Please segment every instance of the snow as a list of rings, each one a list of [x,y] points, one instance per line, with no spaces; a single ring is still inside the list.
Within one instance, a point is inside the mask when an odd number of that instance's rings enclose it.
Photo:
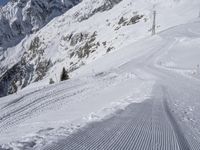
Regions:
[[[78,12],[83,12],[86,14],[90,14],[91,11],[97,8],[103,4],[98,1],[93,2],[84,1],[80,4],[76,6],[72,9],[62,16],[53,20],[48,26],[40,31],[38,36],[42,36],[45,40],[45,44],[49,41],[53,44],[46,49],[47,58],[51,58],[53,62],[57,60],[62,60],[61,63],[56,63],[49,72],[47,76],[46,83],[51,76],[56,81],[55,76],[50,75],[58,74],[62,67],[63,66],[69,67],[69,62],[78,63],[78,67],[82,64],[88,64],[101,57],[102,56],[107,55],[106,50],[109,47],[113,47],[114,51],[123,49],[127,46],[135,41],[142,41],[143,39],[151,34],[149,30],[150,30],[152,22],[152,12],[154,3],[156,3],[156,9],[158,13],[157,18],[157,33],[173,26],[185,23],[197,17],[199,9],[197,0],[190,2],[186,1],[174,2],[173,0],[153,2],[144,0],[135,2],[131,0],[123,0],[111,10],[96,14],[87,20],[80,22],[74,21],[73,22],[74,18],[69,18]],[[68,51],[64,51],[63,48],[70,47],[64,40],[64,45],[60,46],[59,43],[62,43],[62,36],[66,36],[66,33],[75,32],[77,33],[82,32],[91,32],[89,33],[97,32],[97,40],[100,44],[106,40],[107,44],[106,48],[102,47],[103,46],[98,47],[96,51],[87,58],[83,58],[81,61],[76,58],[69,59]],[[131,18],[134,14],[144,15],[147,21],[143,19],[138,23],[134,25],[122,27],[118,30],[114,30],[119,26],[117,24],[122,16],[125,18]],[[58,31],[52,29],[54,28],[60,29]],[[187,6],[187,10],[185,10],[185,6]],[[93,9],[88,9],[89,6]],[[80,14],[79,17],[84,16]],[[60,33],[59,35],[56,33]],[[86,11],[91,10],[88,12]]]
[[[14,103],[13,102],[12,96],[6,98],[7,104],[2,98],[1,103],[1,115],[2,117],[8,114],[16,111],[17,112],[10,117],[5,119],[1,124],[1,144],[6,143],[17,146],[18,142],[11,142],[19,140],[23,141],[27,139],[33,139],[37,137],[41,137],[37,139],[38,144],[45,141],[50,138],[56,139],[62,136],[66,136],[77,128],[84,126],[88,122],[100,120],[120,109],[123,109],[131,103],[135,103],[141,102],[149,97],[152,89],[153,82],[144,82],[136,78],[134,74],[106,73],[84,78],[80,80],[70,80],[61,84],[55,85],[38,90],[40,91],[35,91],[29,95],[25,95],[25,97]],[[71,130],[71,132],[61,132],[64,130]],[[51,128],[50,133],[47,128]],[[38,132],[44,129],[44,132]],[[40,141],[42,137],[45,140]],[[47,141],[51,143],[51,140]],[[16,94],[20,95],[21,93]]]
[[[186,29],[185,25],[181,25],[178,29],[176,28],[173,29],[167,33],[163,33],[163,37],[164,36],[168,38],[173,36],[175,42],[174,43],[171,47],[169,47],[167,51],[160,56],[157,60],[158,63],[160,67],[164,67],[164,68],[172,70],[179,73],[183,75],[196,77],[199,78],[199,71],[198,73],[200,61],[199,59],[200,53],[199,48],[199,36],[200,31],[198,27],[199,25],[199,20],[194,23],[189,23]]]
[[[177,1],[169,0],[165,2],[161,1],[156,6],[158,13],[157,21],[159,26],[157,30],[159,32],[156,36],[150,37],[149,29],[151,24],[151,13],[154,5],[149,1],[143,0],[139,2],[129,0],[125,0],[109,11],[98,13],[87,20],[81,22],[71,19],[72,14],[85,8],[87,13],[91,11],[92,6],[98,7],[101,3],[88,1],[84,1],[60,17],[56,18],[41,30],[30,38],[37,36],[44,38],[43,43],[47,44],[44,57],[51,58],[57,63],[51,69],[44,80],[40,82],[32,84],[14,95],[8,96],[0,99],[0,144],[9,144],[3,146],[19,147],[23,147],[22,142],[29,143],[36,140],[36,147],[53,142],[64,136],[67,136],[78,129],[94,121],[100,121],[105,118],[114,115],[119,109],[123,109],[130,104],[140,103],[153,97],[163,93],[156,91],[155,87],[165,87],[166,93],[170,93],[169,97],[170,101],[170,107],[182,122],[191,127],[193,132],[199,130],[200,121],[200,115],[198,110],[200,105],[199,100],[200,94],[199,85],[200,85],[197,67],[200,62],[199,56],[200,56],[199,46],[200,36],[200,20],[197,18],[199,9],[198,2],[193,0],[189,2],[185,0]],[[72,31],[81,32],[91,32],[97,31],[97,39],[102,42],[106,40],[109,46],[114,46],[115,50],[107,54],[101,46],[93,55],[82,61],[86,64],[70,74],[70,80],[52,85],[47,85],[47,81],[51,77],[55,79],[59,74],[60,68],[70,60],[68,57],[68,51],[64,51],[65,46],[69,46],[69,43],[61,42],[61,38]],[[143,20],[135,25],[124,27],[117,31],[113,30],[116,26],[121,16],[130,16],[136,10],[147,17],[147,23]],[[108,26],[107,18],[112,26]],[[77,62],[76,57],[72,61]]]
[[[28,51],[30,43],[35,37],[39,37],[42,43],[38,50],[44,50],[44,55],[42,56],[42,60],[52,60],[53,65],[44,78],[46,85],[51,77],[55,82],[59,82],[56,78],[59,76],[64,65],[68,70],[78,68],[85,64],[88,64],[101,57],[108,54],[106,49],[112,48],[111,52],[122,49],[135,41],[142,41],[142,39],[151,35],[152,17],[152,12],[155,8],[157,12],[157,27],[156,31],[159,32],[174,26],[186,23],[193,20],[198,17],[199,9],[199,1],[195,0],[190,1],[184,0],[179,1],[169,0],[152,1],[142,0],[140,1],[124,0],[115,6],[111,10],[95,13],[97,14],[91,14],[95,9],[104,5],[105,1],[99,0],[90,1],[85,0],[60,16],[55,18],[43,28],[25,40],[25,51]],[[79,47],[83,46],[85,41],[81,42],[74,46],[71,46],[69,42],[63,40],[66,36],[72,33],[87,33],[91,36],[95,31],[97,34],[95,43],[99,42],[100,46],[97,47],[94,52],[87,57],[81,58],[81,59],[76,56],[70,58],[70,53],[78,50]],[[117,24],[122,16],[128,20],[136,14],[145,16],[137,23],[127,26],[121,26]],[[5,57],[12,58],[19,58],[23,55],[16,57],[15,52],[20,50],[23,47],[21,42],[17,49],[13,48],[9,49],[10,54]],[[33,61],[28,62],[34,65],[40,59],[36,57]],[[2,67],[8,65],[8,61],[1,63]],[[86,16],[90,16],[88,19],[79,21]],[[106,41],[106,47],[102,43]],[[34,79],[36,78],[34,74]],[[13,64],[10,64],[11,67]]]

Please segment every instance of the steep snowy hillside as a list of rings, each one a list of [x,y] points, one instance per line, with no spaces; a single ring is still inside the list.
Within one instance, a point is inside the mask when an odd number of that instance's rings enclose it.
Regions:
[[[48,84],[51,77],[55,82],[59,82],[60,73],[63,67],[67,68],[68,72],[72,72],[85,64],[89,63],[98,58],[129,44],[129,43],[151,35],[152,18],[152,12],[155,8],[157,12],[156,29],[158,32],[173,26],[184,23],[197,17],[199,12],[199,3],[197,0],[193,0],[189,2],[186,0],[162,0],[158,1],[138,0],[83,0],[82,2],[68,11],[63,15],[53,20],[43,28],[34,34],[24,39],[21,43],[14,47],[7,50],[1,57],[1,62],[0,66],[2,75],[0,82],[0,87],[4,90],[1,90],[0,95],[3,96],[9,93],[13,93],[22,88],[23,88],[32,83],[42,80],[43,84]],[[93,71],[95,72],[95,67]]]
[[[3,61],[7,58],[8,54],[13,54],[13,51],[10,51],[9,47],[13,47],[21,41],[26,36],[28,36],[33,33],[36,32],[44,26],[55,17],[60,15],[62,14],[80,2],[80,0],[64,0],[66,1],[60,0],[44,0],[46,1],[40,0],[19,0],[15,1],[13,0],[9,2],[7,2],[9,3],[1,8],[0,9],[0,59],[1,63],[0,70],[0,78],[9,68],[8,69],[8,64],[2,65]],[[14,52],[14,53],[18,53],[18,51],[23,51],[23,46],[22,48],[21,46],[19,50]],[[12,59],[16,60],[18,56],[13,56]],[[15,65],[19,62],[15,61],[12,65]],[[8,87],[10,85],[4,84]]]

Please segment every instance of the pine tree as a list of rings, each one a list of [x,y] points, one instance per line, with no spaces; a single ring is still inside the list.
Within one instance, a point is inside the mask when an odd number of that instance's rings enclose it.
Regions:
[[[55,83],[53,79],[51,77],[49,83],[50,84],[54,84]]]
[[[64,67],[63,68],[61,75],[60,80],[61,81],[68,80],[69,78],[69,77],[68,73]]]

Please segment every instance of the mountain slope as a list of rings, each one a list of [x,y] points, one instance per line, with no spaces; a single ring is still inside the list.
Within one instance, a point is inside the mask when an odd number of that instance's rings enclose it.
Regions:
[[[62,149],[73,148],[77,149],[98,148],[106,149],[113,148],[122,148],[132,149],[136,147],[139,149],[146,150],[146,146],[152,149],[162,146],[168,149],[171,145],[174,149],[179,150],[184,147],[190,148],[194,150],[198,150],[200,143],[200,134],[199,130],[200,124],[199,102],[200,94],[200,75],[194,67],[200,62],[196,55],[200,55],[199,47],[200,41],[200,20],[196,19],[191,22],[171,28],[155,36],[142,39],[136,42],[133,42],[119,50],[102,57],[78,69],[72,73],[74,79],[49,86],[44,86],[28,89],[26,88],[18,93],[0,99],[0,131],[1,135],[0,140],[3,148],[28,149]],[[94,121],[96,123],[87,124]],[[186,54],[190,51],[190,55]],[[116,134],[115,138],[112,136]],[[124,108],[129,105],[125,110]]]
[[[0,18],[0,47],[2,47],[1,51],[2,51],[8,47],[10,47],[14,46],[22,40],[25,36],[34,32],[38,30],[48,23],[51,20],[55,17],[61,15],[75,5],[81,1],[77,0],[68,0],[64,1],[60,0],[53,0],[55,1],[49,0],[42,1],[40,0],[12,0],[6,5],[1,9]]]
[[[61,141],[68,139],[68,136],[80,129],[86,133],[91,133],[91,128],[83,130],[88,123],[95,121],[91,126],[104,124],[114,130],[120,129],[118,133],[123,135],[113,139],[113,143],[118,141],[129,144],[123,144],[119,146],[134,146],[129,140],[133,141],[130,137],[137,141],[147,137],[155,137],[152,141],[165,147],[169,146],[166,137],[170,136],[174,147],[179,150],[184,147],[198,150],[200,140],[200,115],[199,111],[200,85],[199,52],[200,38],[200,21],[198,17],[200,1],[196,0],[162,0],[158,2],[143,0],[84,0],[64,14],[54,19],[41,29],[26,37],[16,46],[8,48],[3,54],[0,65],[2,77],[0,79],[0,95],[4,96],[10,93],[18,92],[0,99],[0,149],[40,149],[44,147],[67,149]],[[105,147],[104,143],[113,145],[104,139],[113,138],[107,130],[94,127],[92,131],[99,134],[89,140],[84,138],[79,141],[84,140],[88,143],[92,141],[96,142],[100,145],[93,143],[89,146]],[[118,126],[112,126],[112,118],[110,127],[104,119],[117,116],[122,112],[122,119],[128,119],[128,122],[115,122]],[[151,37],[152,15],[154,8],[156,12],[156,27],[157,35]],[[64,82],[59,82],[61,71],[64,66],[68,71],[71,79]],[[134,108],[139,110],[138,115],[134,116],[135,110],[130,114],[123,111],[125,107],[133,103]],[[144,143],[136,142],[144,146],[150,143],[148,139]],[[57,83],[49,85],[50,78]],[[131,132],[142,133],[137,137]],[[102,138],[102,133],[106,133],[106,138]],[[145,132],[150,127],[152,132]],[[99,138],[105,140],[99,143]],[[139,128],[133,128],[136,124]],[[137,107],[135,103],[139,103]]]
[[[184,0],[179,1],[175,0],[171,0],[156,2],[141,0],[143,1],[119,0],[85,0],[74,7],[63,15],[55,19],[47,25],[41,30],[32,35],[27,37],[20,43],[17,46],[10,48],[0,56],[1,63],[0,67],[1,71],[0,87],[3,89],[0,93],[1,97],[19,90],[34,82],[43,81],[43,84],[48,84],[51,77],[55,82],[59,82],[60,73],[63,67],[67,68],[68,72],[75,70],[83,65],[88,63],[110,52],[126,45],[132,41],[140,39],[151,34],[152,18],[152,11],[154,7],[158,11],[157,20],[158,21],[157,30],[160,31],[172,26],[186,22],[194,17],[195,18],[198,14],[199,8],[197,7],[198,1],[194,0],[191,2]],[[38,25],[32,28],[34,32]],[[184,6],[188,6],[186,11]]]
[[[28,37],[17,46],[13,48],[8,49],[2,56],[2,65],[0,66],[2,71],[2,77],[0,83],[0,87],[5,87],[0,93],[1,96],[6,95],[9,93],[17,92],[15,91],[19,88],[22,88],[33,82],[40,80],[46,75],[47,71],[53,64],[52,60],[43,55],[47,52],[45,51],[49,46],[49,41],[41,41],[41,37],[39,35],[42,31],[38,31],[34,36]],[[77,13],[76,9],[71,11],[71,16],[70,13],[66,16],[65,16],[67,20],[62,23],[62,26],[69,23],[68,21],[82,22],[95,14],[99,12],[106,11],[112,8],[116,4],[120,2],[119,0],[107,0],[103,1],[85,1],[80,4],[80,7],[77,7],[82,14]],[[49,29],[48,24],[45,28],[48,30],[46,36],[43,40],[47,40],[51,35],[58,36],[60,31]],[[89,38],[95,38],[95,32],[90,34],[86,33],[83,33],[84,39],[88,39],[89,44],[93,44],[93,40],[89,41]],[[70,45],[76,44],[80,37],[81,33],[80,33],[73,37],[75,43],[71,43]],[[60,24],[58,19],[53,21],[53,23],[49,26],[54,28],[54,25]],[[57,55],[58,50],[57,52],[50,52],[53,54]],[[68,24],[64,29],[68,30]],[[59,58],[56,61],[58,61],[63,58]],[[10,60],[10,58],[14,58],[14,60]],[[49,31],[52,31],[49,35]],[[53,46],[57,45],[53,45],[51,49],[53,49]],[[53,39],[58,38],[57,36]],[[55,27],[58,29],[60,27]],[[10,55],[11,52],[11,57]]]

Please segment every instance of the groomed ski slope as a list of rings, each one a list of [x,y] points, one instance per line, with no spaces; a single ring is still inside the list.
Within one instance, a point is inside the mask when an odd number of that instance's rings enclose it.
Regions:
[[[47,150],[90,149],[137,149],[144,150],[148,149],[155,150],[200,150],[200,113],[199,109],[200,103],[200,84],[198,70],[197,66],[199,62],[198,56],[200,56],[199,46],[200,44],[200,21],[197,20],[187,24],[177,26],[162,32],[155,36],[144,39],[134,43],[116,52],[111,53],[75,71],[73,75],[74,79],[51,86],[38,88],[38,90],[28,89],[14,95],[0,99],[0,124],[1,144],[10,143],[2,146],[12,147],[20,149],[43,149]],[[189,50],[192,55],[186,55]]]
[[[199,124],[200,114],[199,108],[200,102],[200,86],[198,70],[194,68],[199,62],[198,58],[199,54],[200,32],[199,28],[200,22],[200,21],[178,26],[165,31],[153,38],[142,41],[143,45],[139,42],[132,45],[127,49],[136,48],[138,44],[143,48],[139,49],[142,51],[141,55],[135,58],[131,59],[132,56],[130,51],[124,55],[116,54],[120,57],[115,57],[118,61],[113,69],[120,74],[125,72],[134,73],[144,81],[155,80],[155,84],[152,91],[152,95],[144,101],[138,104],[131,104],[124,110],[118,111],[114,116],[99,122],[92,123],[72,134],[69,137],[61,139],[54,143],[48,145],[43,148],[45,150],[72,150],[74,149],[87,150],[91,149],[100,150],[132,149],[137,150],[200,150]],[[109,62],[105,58],[99,61],[101,61],[100,70],[103,71],[103,65]],[[170,62],[174,66],[167,66],[166,61]],[[130,61],[123,62],[122,56],[123,57]],[[184,55],[190,52],[190,55]],[[177,49],[181,45],[181,49]],[[93,63],[94,66],[98,64]],[[129,57],[124,57],[126,55]],[[108,60],[110,59],[108,55]]]
[[[109,119],[102,122],[98,122],[90,124],[90,125],[65,139],[63,139],[58,142],[48,146],[43,149],[47,150],[71,150],[78,149],[83,150],[96,149],[112,150],[130,149],[153,150],[157,149],[168,150],[191,150],[190,146],[187,140],[184,136],[178,124],[177,124],[166,103],[163,99],[164,97],[149,99],[139,104],[131,104],[123,111],[118,112],[116,115]],[[198,149],[200,145],[192,136],[189,136],[190,140],[195,144],[193,148]]]

